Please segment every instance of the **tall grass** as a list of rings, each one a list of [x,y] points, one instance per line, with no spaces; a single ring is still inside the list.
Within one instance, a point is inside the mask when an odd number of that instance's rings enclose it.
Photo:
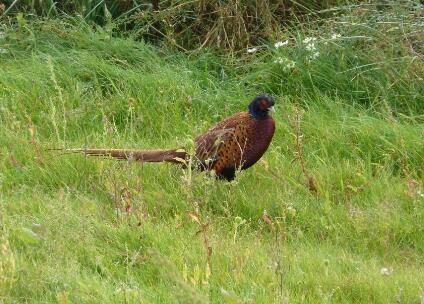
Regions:
[[[208,49],[185,53],[114,35],[108,28],[94,28],[77,17],[48,20],[32,19],[25,15],[1,24],[0,51],[0,302],[113,303],[275,303],[420,303],[423,297],[424,209],[424,157],[422,97],[422,57],[416,43],[421,40],[421,20],[413,6],[370,6],[366,5],[308,26],[299,24],[279,33],[275,40],[255,46],[257,50],[223,55]],[[51,154],[47,148],[91,146],[153,148],[193,147],[192,139],[219,120],[237,111],[244,111],[251,98],[262,91],[272,92],[277,99],[276,133],[270,148],[261,161],[229,183],[214,180],[201,173],[165,164],[152,165]],[[314,192],[302,172],[299,153],[305,170],[314,182]],[[287,40],[287,44],[276,48],[273,43]]]

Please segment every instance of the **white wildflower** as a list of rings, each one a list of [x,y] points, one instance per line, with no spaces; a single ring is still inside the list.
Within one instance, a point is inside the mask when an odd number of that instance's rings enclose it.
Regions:
[[[278,49],[279,48],[283,46],[288,45],[288,40],[284,41],[280,41],[275,43],[274,46],[274,47]]]
[[[304,39],[303,42],[304,44],[308,44],[313,43],[318,39],[314,37],[308,37]]]
[[[381,267],[380,273],[381,275],[385,275],[387,276],[392,274],[393,272],[393,268],[391,267],[383,267],[382,269]]]
[[[311,52],[316,50],[315,44],[314,43],[311,43],[307,44],[305,48],[307,49],[305,50],[311,51]]]
[[[281,57],[279,57],[273,62],[279,64],[284,65],[284,70],[290,70],[294,68],[296,63],[294,61],[287,58]]]
[[[290,217],[295,217],[297,212],[297,210],[292,206],[294,205],[290,204],[287,207],[287,215],[292,216]]]
[[[331,40],[335,40],[342,37],[340,36],[342,35],[335,33],[333,33],[331,37]]]
[[[257,48],[253,47],[255,48],[249,48],[247,49],[247,53],[251,54],[256,52],[257,50]]]
[[[310,59],[313,60],[319,57],[320,53],[317,51],[313,53],[309,56]]]
[[[318,39],[314,37],[308,37],[303,40],[304,45],[305,44],[306,44],[305,49],[308,51],[312,52],[316,50],[315,41]]]
[[[282,57],[278,57],[275,61],[274,59],[274,63],[283,64],[284,63],[284,59],[286,59]]]

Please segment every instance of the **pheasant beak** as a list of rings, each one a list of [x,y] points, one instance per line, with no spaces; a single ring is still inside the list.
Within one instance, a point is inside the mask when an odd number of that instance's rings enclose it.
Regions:
[[[277,111],[275,110],[274,106],[272,106],[268,108],[270,109],[267,111],[274,113]]]

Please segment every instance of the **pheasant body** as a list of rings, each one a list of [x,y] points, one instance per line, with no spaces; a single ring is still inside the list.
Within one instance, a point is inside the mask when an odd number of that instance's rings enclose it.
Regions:
[[[273,119],[269,116],[263,119],[256,119],[250,114],[246,112],[240,112],[224,120],[196,139],[196,159],[200,162],[202,170],[214,170],[217,176],[229,180],[234,178],[237,169],[243,170],[248,168],[258,161],[266,151],[272,139],[275,129],[275,124]]]
[[[274,102],[272,98],[266,95],[257,96],[249,105],[249,111],[237,113],[223,120],[203,134],[195,139],[195,144],[196,148],[193,162],[196,168],[201,170],[214,171],[217,177],[231,181],[235,176],[236,171],[247,169],[258,161],[266,151],[272,139],[275,129],[275,123],[272,117],[268,115],[268,111],[273,109]],[[162,150],[138,150],[116,149],[86,149],[69,149],[68,152],[76,152],[91,156],[108,156],[120,159],[132,159],[144,162],[163,162],[184,163],[190,157],[186,151],[182,149]]]

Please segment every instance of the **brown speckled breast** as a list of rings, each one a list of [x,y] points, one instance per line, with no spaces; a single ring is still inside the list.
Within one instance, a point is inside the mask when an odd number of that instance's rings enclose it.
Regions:
[[[214,170],[219,177],[231,180],[235,177],[235,171],[240,168],[242,170],[251,166],[260,159],[267,149],[272,139],[275,128],[274,120],[269,116],[264,119],[255,119],[248,113],[242,112],[234,115],[224,120],[196,139],[196,157],[202,170]]]

